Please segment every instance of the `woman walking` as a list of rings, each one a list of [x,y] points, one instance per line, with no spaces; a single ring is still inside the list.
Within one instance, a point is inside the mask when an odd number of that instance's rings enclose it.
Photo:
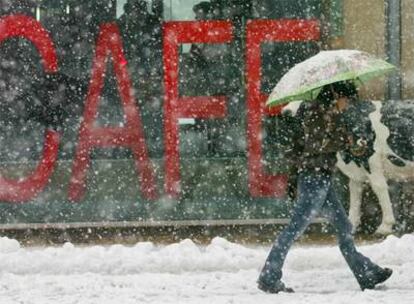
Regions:
[[[352,82],[338,82],[323,87],[316,100],[302,113],[304,137],[301,153],[297,183],[297,200],[290,223],[281,233],[276,240],[269,254],[258,280],[258,288],[268,293],[293,292],[291,288],[286,287],[282,280],[282,268],[287,254],[294,241],[299,238],[317,214],[322,214],[327,218],[335,230],[341,252],[360,286],[362,290],[373,289],[376,285],[385,281],[392,275],[392,269],[382,268],[356,250],[352,234],[352,226],[348,220],[347,215],[341,203],[338,199],[333,185],[332,176],[336,161],[336,153],[346,149],[353,153],[363,154],[364,146],[360,146],[350,137],[343,118],[350,101],[358,97],[357,90]]]

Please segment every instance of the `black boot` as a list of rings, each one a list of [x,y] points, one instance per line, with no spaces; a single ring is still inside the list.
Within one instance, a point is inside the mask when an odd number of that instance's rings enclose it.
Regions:
[[[274,284],[270,285],[266,284],[259,280],[258,283],[258,288],[263,291],[267,293],[270,293],[275,294],[280,292],[293,293],[294,291],[292,288],[286,287],[284,283],[280,281],[278,281]]]
[[[392,269],[386,268],[382,269],[383,270],[372,275],[369,275],[362,279],[358,281],[361,289],[363,291],[366,289],[374,289],[376,285],[381,283],[387,280],[392,274]]]

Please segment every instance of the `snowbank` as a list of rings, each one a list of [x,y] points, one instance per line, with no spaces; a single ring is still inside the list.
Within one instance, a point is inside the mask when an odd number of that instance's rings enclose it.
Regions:
[[[188,240],[166,246],[162,246],[147,242],[139,243],[134,246],[115,245],[82,247],[67,243],[60,247],[30,248],[21,247],[17,241],[6,238],[0,238],[0,303],[92,303],[272,303],[282,299],[284,303],[300,303],[306,300],[307,303],[387,303],[394,301],[401,303],[414,303],[414,235],[406,235],[400,238],[390,236],[382,242],[359,247],[359,250],[381,265],[393,268],[394,273],[390,280],[379,290],[361,292],[346,265],[337,247],[327,246],[298,246],[292,249],[287,259],[285,270],[285,281],[297,290],[294,295],[266,295],[257,290],[255,281],[267,255],[270,247],[248,247],[229,242],[221,238],[215,238],[208,246],[199,246]]]

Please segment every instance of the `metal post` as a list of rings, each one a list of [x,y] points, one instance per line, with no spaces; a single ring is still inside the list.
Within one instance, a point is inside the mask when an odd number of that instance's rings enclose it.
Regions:
[[[401,0],[387,0],[386,3],[386,49],[387,53],[388,61],[393,64],[398,68],[400,68],[401,58]],[[390,75],[388,82],[388,86],[387,99],[397,100],[401,99],[401,75],[399,71],[397,71]]]

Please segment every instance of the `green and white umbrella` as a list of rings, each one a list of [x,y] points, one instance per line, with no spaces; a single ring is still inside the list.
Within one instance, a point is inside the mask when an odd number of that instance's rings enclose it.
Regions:
[[[296,100],[314,100],[317,96],[323,86],[336,82],[348,80],[354,80],[356,85],[360,85],[373,78],[384,75],[389,72],[395,69],[395,66],[383,60],[377,58],[368,53],[356,50],[345,50],[340,50],[322,51],[291,68],[281,79],[274,88],[266,103],[267,106],[274,106]]]

